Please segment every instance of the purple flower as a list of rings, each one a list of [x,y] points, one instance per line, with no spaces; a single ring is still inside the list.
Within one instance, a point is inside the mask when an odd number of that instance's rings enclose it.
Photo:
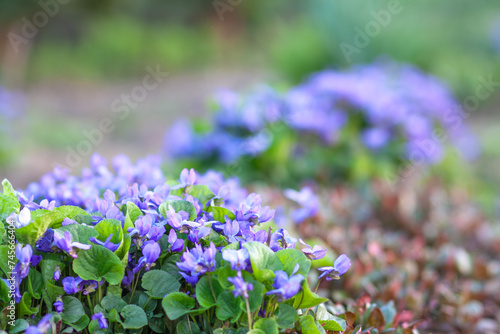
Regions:
[[[234,237],[240,232],[240,227],[238,222],[235,220],[231,221],[230,219],[226,218],[225,217],[226,223],[223,228],[224,235],[227,237],[229,242],[231,243],[239,241]]]
[[[196,181],[197,175],[196,177],[196,173],[193,168],[189,170],[186,168],[184,169],[183,169],[180,175],[180,184],[176,185],[171,189],[176,189],[183,188],[187,186],[194,185]]]
[[[333,267],[321,267],[317,269],[324,272],[317,278],[320,279],[323,277],[326,277],[326,280],[340,279],[340,276],[346,273],[350,267],[351,266],[351,262],[348,256],[344,254],[342,254],[335,260],[334,265]]]
[[[204,226],[197,229],[192,229],[189,233],[188,240],[194,243],[198,243],[202,238],[210,234],[212,230],[210,227]]]
[[[124,278],[122,280],[122,284],[126,287],[130,287],[132,283],[134,277],[134,273],[130,270],[127,269],[125,273]]]
[[[30,266],[35,266],[41,261],[42,257],[37,255],[33,255],[33,251],[31,246],[29,244],[23,247],[21,244],[17,244],[15,250],[15,255],[19,261],[14,268],[14,272],[18,274],[21,280],[28,276]]]
[[[208,271],[213,271],[215,268],[215,256],[217,251],[212,241],[209,247],[203,251],[201,244],[196,244],[194,248],[183,253],[182,258],[183,262],[178,262],[176,263],[178,267],[182,272],[179,273],[190,283],[193,284],[198,281],[198,276],[207,272]]]
[[[51,327],[51,324],[52,314],[48,313],[50,314],[45,315],[40,321],[37,326],[31,326],[26,329],[25,334],[44,334],[48,332]]]
[[[231,269],[236,270],[244,270],[247,268],[249,260],[249,255],[248,251],[244,248],[240,248],[242,249],[236,250],[227,249],[222,252],[222,258],[231,264]]]
[[[146,271],[149,271],[154,264],[154,263],[158,258],[161,252],[161,249],[157,242],[151,241],[147,241],[142,250],[143,255],[139,260],[137,266],[133,269],[133,273],[138,273],[144,266]]]
[[[18,215],[14,213],[13,214],[9,215],[8,219],[11,218],[15,219],[14,223],[14,227],[17,229],[28,225],[31,221],[31,215],[30,210],[28,207],[24,207],[20,212]]]
[[[53,276],[54,281],[58,281],[60,278],[61,274],[60,267],[58,266],[56,266]]]
[[[61,313],[63,310],[63,302],[61,298],[61,296],[59,296],[55,302],[54,301],[53,305],[55,308],[57,313]]]
[[[78,222],[69,218],[64,218],[64,220],[62,222],[62,226],[66,226],[76,224],[78,224]]]
[[[35,246],[38,251],[47,252],[52,252],[52,245],[54,237],[54,232],[52,228],[49,228],[41,238],[37,241]]]
[[[301,283],[304,279],[304,276],[300,274],[295,274],[299,269],[299,264],[297,264],[293,271],[291,276],[289,277],[286,272],[280,270],[275,272],[275,280],[273,284],[274,289],[266,293],[267,296],[273,294],[277,295],[280,302],[295,296],[300,291],[301,287]]]
[[[90,241],[96,244],[103,246],[108,249],[114,252],[118,249],[121,243],[121,242],[117,244],[112,243],[111,240],[113,236],[113,234],[110,234],[107,239],[103,242],[94,237],[90,237],[89,240]]]
[[[98,322],[99,328],[104,329],[108,328],[108,325],[107,320],[103,314],[102,312],[97,312],[99,313],[94,314],[91,319],[93,320],[97,320]]]
[[[148,232],[146,236],[148,240],[157,241],[165,234],[166,230],[164,226],[162,225],[153,225],[149,231]]]
[[[242,296],[242,297],[246,299],[249,297],[248,292],[253,290],[253,285],[250,283],[246,283],[243,279],[241,272],[239,270],[236,277],[229,277],[227,280],[233,284],[235,288],[233,291],[234,297]]]
[[[184,211],[180,211],[176,213],[174,209],[170,204],[166,213],[166,219],[168,224],[172,227],[178,230],[182,225],[183,221],[187,220],[189,217],[188,213]]]
[[[279,250],[284,249],[295,248],[295,244],[298,240],[295,238],[290,236],[288,232],[284,229],[280,228],[272,234],[271,239],[270,248],[275,252]]]
[[[291,200],[299,204],[301,208],[296,210],[292,213],[294,221],[297,223],[300,223],[306,219],[315,216],[319,209],[319,201],[316,195],[312,191],[309,187],[305,187],[300,190],[300,192],[290,189],[286,189],[284,192],[285,196]]]
[[[298,239],[300,243],[305,246],[302,250],[302,251],[306,256],[308,258],[311,260],[317,260],[323,258],[326,254],[327,250],[318,245],[316,245],[313,247],[307,244],[301,239]]]
[[[65,230],[63,238],[59,233],[55,232],[54,235],[54,241],[56,246],[63,251],[67,252],[70,256],[76,259],[78,257],[74,248],[83,249],[81,250],[86,250],[90,249],[91,245],[84,244],[77,242],[72,242],[72,236],[70,232]]]
[[[168,240],[168,241],[170,245],[170,250],[173,252],[181,252],[184,247],[184,240],[177,237],[177,234],[175,230],[173,229],[171,229],[169,233]]]
[[[381,128],[371,128],[364,130],[361,134],[361,139],[363,143],[368,149],[373,150],[377,150],[381,148],[387,144],[390,139],[390,134],[388,130]]]
[[[127,232],[132,236],[136,235],[137,234],[139,238],[145,238],[152,226],[153,221],[153,217],[150,215],[146,215],[140,217],[134,222],[135,228],[129,228]]]
[[[68,294],[74,294],[80,291],[81,291],[81,284],[83,281],[81,278],[68,276],[68,277],[63,278],[62,281],[64,291]]]

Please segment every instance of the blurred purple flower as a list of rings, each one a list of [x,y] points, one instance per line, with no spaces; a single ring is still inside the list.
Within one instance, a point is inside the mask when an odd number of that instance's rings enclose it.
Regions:
[[[54,233],[54,240],[55,246],[56,246],[63,251],[68,253],[71,257],[76,258],[78,257],[75,248],[81,249],[83,250],[87,250],[91,248],[91,245],[89,245],[77,242],[73,242],[71,233],[69,231],[65,231],[64,233],[64,237],[60,236],[61,235],[57,232]]]
[[[347,272],[351,265],[351,262],[348,256],[344,254],[342,254],[335,260],[334,265],[333,267],[322,267],[318,268],[319,271],[323,271],[323,273],[317,278],[320,279],[323,277],[326,277],[326,280],[340,279],[340,275],[341,276]]]
[[[293,297],[297,295],[301,288],[301,283],[304,279],[304,276],[300,274],[296,274],[299,269],[299,264],[297,264],[289,278],[287,273],[281,270],[275,272],[275,280],[273,284],[274,289],[266,293],[266,295],[271,295],[273,294],[278,296],[278,301],[281,302],[285,300]]]
[[[222,252],[222,257],[223,259],[231,264],[231,269],[236,270],[245,270],[249,264],[249,259],[250,259],[248,251],[244,248],[242,248],[238,250],[227,249]]]
[[[226,279],[233,284],[235,288],[234,287],[233,293],[235,298],[236,297],[241,296],[246,299],[249,297],[248,292],[253,290],[253,285],[250,283],[246,283],[243,279],[241,272],[239,270],[236,277],[230,277]]]

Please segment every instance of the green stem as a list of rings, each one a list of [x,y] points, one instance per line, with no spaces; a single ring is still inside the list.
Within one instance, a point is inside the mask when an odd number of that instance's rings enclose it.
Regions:
[[[318,289],[323,278],[322,278],[320,279],[319,279],[316,287],[314,293],[317,293]]]
[[[102,299],[102,294],[101,281],[98,281],[98,290],[99,300],[99,304],[101,303]]]
[[[87,300],[89,305],[90,311],[93,315],[93,307],[89,294],[87,294]]]
[[[247,311],[247,315],[248,319],[249,330],[251,330],[253,329],[252,320],[252,316],[250,311],[250,307],[248,298],[245,298],[246,307]]]
[[[144,308],[145,310],[146,306],[152,298],[151,295],[143,306],[143,310]]]

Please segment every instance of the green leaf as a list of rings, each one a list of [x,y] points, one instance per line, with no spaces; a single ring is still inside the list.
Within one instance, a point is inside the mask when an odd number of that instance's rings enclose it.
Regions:
[[[253,329],[249,331],[248,330],[247,334],[266,334],[266,332],[260,329]]]
[[[168,332],[165,324],[162,318],[163,318],[163,314],[157,314],[161,317],[156,317],[156,315],[150,318],[149,317],[149,322],[148,322],[150,329],[157,333],[166,333]]]
[[[322,325],[324,329],[334,331],[345,331],[346,327],[346,321],[343,319],[335,316],[329,313],[323,305],[319,305],[317,310],[316,313],[316,320]]]
[[[306,278],[308,274],[311,266],[311,261],[305,256],[303,252],[297,249],[284,249],[279,251],[275,253],[283,265],[283,269],[290,277],[296,265],[299,264],[299,269],[297,273],[301,274]]]
[[[78,254],[78,258],[73,261],[73,271],[84,280],[94,280],[99,281],[103,278],[109,283],[113,285],[118,284],[121,282],[124,276],[124,267],[120,259],[111,250],[99,245],[94,245],[88,250],[81,250]]]
[[[78,332],[80,332],[87,327],[90,321],[89,317],[85,314],[78,320],[78,321],[70,325],[72,327]]]
[[[25,330],[29,327],[29,323],[26,320],[22,319],[16,319],[13,326],[12,325],[8,332],[9,333],[13,334],[15,333],[19,333]]]
[[[55,285],[52,281],[53,280],[47,280],[49,281],[45,281],[46,289],[47,296],[49,299],[48,303],[51,305],[56,299],[59,295],[64,295],[65,293],[64,288],[60,286]]]
[[[3,220],[12,213],[19,213],[20,205],[18,200],[6,195],[2,194],[0,194],[0,220]]]
[[[216,311],[216,315],[218,319],[223,320],[231,319],[232,324],[237,321],[242,312],[241,308],[239,306],[241,300],[238,296],[236,299],[231,291],[225,291],[219,295],[218,298]]]
[[[87,212],[81,208],[76,206],[70,206],[66,205],[64,206],[60,206],[53,209],[52,212],[59,214],[59,218],[51,223],[49,227],[56,229],[57,228],[62,227],[62,222],[64,218],[68,218],[72,219],[76,216],[80,215],[84,215],[88,216]]]
[[[252,241],[252,242],[243,243],[243,247],[247,249],[249,253],[252,267],[253,271],[255,277],[258,281],[263,282],[267,280],[273,279],[275,276],[274,272],[283,269],[283,266],[276,254],[270,248],[263,244],[259,242]]]
[[[221,223],[225,223],[225,219],[226,215],[229,219],[233,220],[236,218],[235,214],[228,209],[226,208],[216,206],[212,206],[206,211],[211,212],[212,212],[214,220],[221,222]]]
[[[253,326],[254,329],[259,329],[263,331],[267,334],[277,334],[279,333],[277,321],[273,318],[262,318],[255,322]]]
[[[89,244],[94,245],[89,240],[90,237],[98,237],[99,233],[95,229],[91,227],[78,224],[71,224],[66,226],[61,227],[54,230],[54,233],[59,233],[59,235],[63,237],[65,232],[68,231],[72,236],[72,242],[79,242],[85,244]]]
[[[0,269],[4,272],[5,276],[5,277],[9,277],[9,273],[13,271],[15,265],[18,261],[14,254],[15,254],[15,247],[11,249],[10,250],[10,245],[0,245]],[[9,265],[9,261],[12,261],[11,265]],[[10,251],[10,256],[9,254]]]
[[[197,325],[197,324],[189,320],[182,320],[177,324],[175,333],[178,334],[201,334],[201,331]]]
[[[198,199],[200,203],[205,204],[211,199],[216,196],[215,195],[206,185],[194,185],[192,186],[191,186],[188,192],[188,194]]]
[[[7,304],[9,303],[11,299],[10,296],[10,286],[2,279],[0,279],[0,302]]]
[[[276,317],[278,325],[281,328],[293,329],[295,327],[295,323],[297,320],[297,316],[298,318],[297,312],[292,306],[285,304],[281,304],[280,303],[276,313]]]
[[[103,298],[101,302],[101,306],[108,312],[112,310],[112,309],[116,309],[119,313],[127,304],[123,299],[117,296],[108,294]]]
[[[43,287],[43,281],[42,276],[38,271],[33,268],[29,271],[28,278],[28,290],[31,296],[36,299],[40,299],[41,298],[41,294]]]
[[[125,319],[121,323],[125,329],[137,329],[145,326],[148,324],[148,320],[146,314],[143,309],[136,305],[127,305],[121,310],[120,315]]]
[[[217,301],[214,297],[214,293],[216,297],[221,294],[223,290],[219,283],[217,279],[211,278],[207,276],[203,276],[196,285],[196,298],[201,306],[208,308],[216,305]],[[211,279],[213,290],[213,294],[212,292],[209,279]]]
[[[193,204],[185,200],[168,200],[161,204],[159,208],[159,212],[164,216],[162,217],[166,217],[166,213],[171,205],[172,207],[176,213],[180,211],[184,211],[188,213],[189,215],[189,220],[192,221],[196,219],[197,215],[196,209],[195,208]]]
[[[63,312],[61,313],[62,319],[65,323],[72,324],[78,321],[85,313],[82,303],[76,298],[71,296],[65,296],[62,298],[63,304]]]
[[[38,313],[38,307],[31,307],[32,301],[30,296],[28,292],[24,292],[21,299],[20,303],[20,317],[24,317],[26,315],[32,315]]]
[[[15,200],[17,200],[17,193],[10,182],[6,179],[5,178],[2,182],[3,190],[3,194]]]
[[[310,315],[304,315],[306,316],[301,316],[299,320],[301,326],[302,332],[302,334],[321,334],[325,333],[324,329],[315,322],[314,318]]]
[[[46,285],[49,280],[53,280],[54,273],[58,265],[61,271],[63,271],[65,267],[65,265],[61,262],[56,260],[48,259],[43,259],[40,263],[41,268],[41,272],[44,285],[46,288]]]
[[[59,213],[55,212],[44,212],[48,210],[43,210],[41,214],[37,214],[37,210],[32,212],[32,217],[33,221],[29,224],[16,230],[16,237],[20,243],[34,245],[37,240],[45,233],[48,228],[53,222],[60,221],[64,219]]]
[[[384,317],[386,328],[390,326],[393,322],[395,318],[397,312],[395,307],[394,305],[394,301],[390,300],[387,304],[383,305],[380,309]]]
[[[179,291],[181,285],[176,278],[164,271],[160,270],[151,270],[144,274],[142,278],[142,286],[146,291],[148,295],[155,299],[162,299],[168,294]]]
[[[311,291],[309,285],[305,279],[302,283],[302,289],[300,293],[296,297],[294,303],[294,308],[300,308],[302,309],[316,306],[322,303],[325,303],[329,299],[320,297],[315,293]]]
[[[188,313],[194,308],[195,304],[195,300],[184,293],[180,292],[175,292],[166,296],[162,301],[162,306],[170,320],[174,320]]]
[[[103,242],[107,240],[108,237],[112,234],[111,242],[115,244],[119,244],[123,238],[123,232],[121,222],[115,219],[104,219],[99,222],[94,229],[99,233],[98,239]]]
[[[134,227],[134,223],[139,217],[143,215],[142,211],[132,202],[127,202],[126,206],[127,210],[126,214],[125,219],[123,230],[127,233],[128,228],[132,227],[133,228]]]
[[[164,261],[162,265],[161,270],[165,271],[174,277],[178,281],[182,279],[182,277],[179,273],[179,269],[176,264],[176,262],[180,262],[181,256],[181,254],[177,253],[175,253],[169,256],[168,256],[167,260]]]

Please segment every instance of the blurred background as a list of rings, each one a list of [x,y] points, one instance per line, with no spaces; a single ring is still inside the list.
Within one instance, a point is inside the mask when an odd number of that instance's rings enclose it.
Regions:
[[[500,127],[498,109],[500,102],[500,3],[486,0],[400,1],[333,0],[275,1],[218,0],[166,1],[63,0],[21,1],[0,0],[0,176],[9,178],[15,186],[21,188],[59,164],[78,170],[87,163],[91,153],[96,151],[109,158],[121,152],[136,158],[160,152],[165,131],[178,117],[208,118],[207,100],[220,87],[245,91],[264,81],[276,87],[289,87],[300,82],[313,72],[329,68],[345,68],[357,63],[367,63],[384,56],[413,64],[445,81],[461,101],[478,94],[476,88],[488,82],[488,94],[481,96],[468,121],[479,137],[482,147],[482,158],[473,165],[476,174],[492,185],[500,180],[498,138]],[[147,76],[158,79],[154,89],[144,89]],[[480,195],[496,198],[494,189]],[[80,144],[93,139],[91,147]],[[107,131],[94,132],[103,126]]]

